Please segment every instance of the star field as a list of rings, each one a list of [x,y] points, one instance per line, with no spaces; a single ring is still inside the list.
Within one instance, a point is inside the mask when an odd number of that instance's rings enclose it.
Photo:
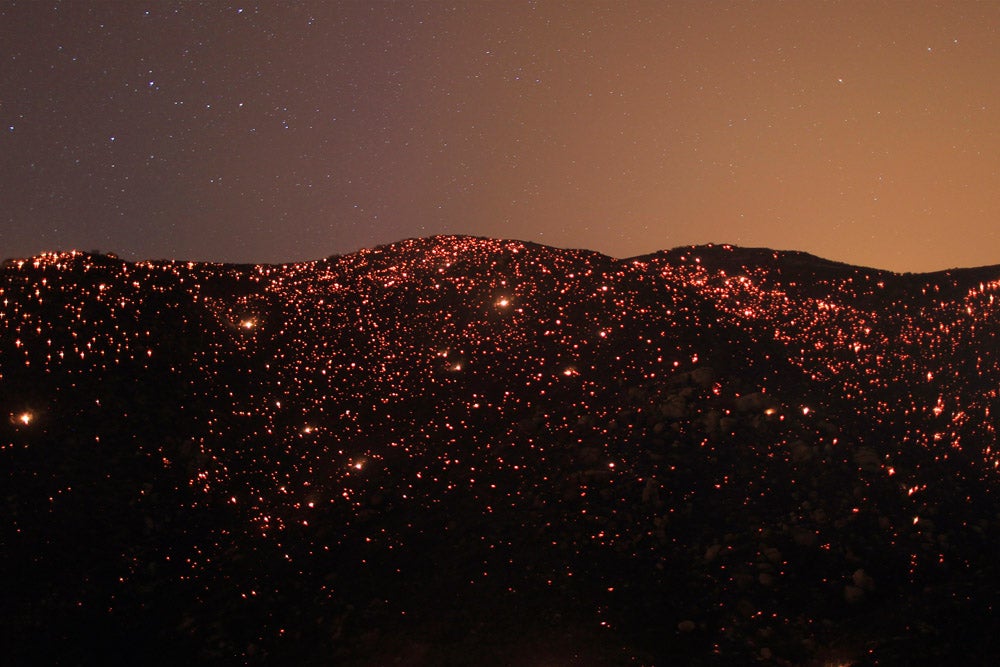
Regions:
[[[422,235],[457,233],[527,240],[627,257],[687,244],[713,242],[803,250],[835,260],[899,271],[923,271],[1000,262],[995,222],[1000,212],[1000,96],[993,70],[1000,57],[1000,8],[989,3],[865,2],[614,2],[324,2],[235,4],[219,2],[45,2],[0,1],[0,29],[5,47],[0,58],[0,256],[17,257],[70,249],[114,251],[129,259],[167,258],[235,262],[299,262]]]

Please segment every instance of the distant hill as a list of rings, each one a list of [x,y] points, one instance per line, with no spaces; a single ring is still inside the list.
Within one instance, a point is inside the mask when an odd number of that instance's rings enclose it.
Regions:
[[[170,261],[127,262],[104,254],[56,253],[6,261],[0,271],[0,467],[3,477],[0,568],[9,575],[0,608],[3,656],[13,664],[230,662],[256,664],[432,665],[613,664],[988,664],[997,653],[993,603],[1000,593],[997,406],[1000,383],[1000,266],[904,275],[832,262],[803,253],[722,246],[688,247],[625,259],[510,240],[438,235],[292,265],[233,265]]]

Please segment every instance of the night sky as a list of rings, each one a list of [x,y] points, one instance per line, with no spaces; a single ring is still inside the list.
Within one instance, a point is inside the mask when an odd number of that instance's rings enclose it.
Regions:
[[[858,2],[383,2],[53,2],[0,0],[0,258],[67,249],[114,251],[126,259],[169,258],[234,262],[281,262],[314,259],[415,236],[448,233],[514,238],[626,257],[687,244],[712,242],[803,250],[828,258],[903,272],[1000,263],[1000,3]]]

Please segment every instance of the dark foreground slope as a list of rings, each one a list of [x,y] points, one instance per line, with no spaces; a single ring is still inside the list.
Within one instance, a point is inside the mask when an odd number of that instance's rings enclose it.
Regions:
[[[105,664],[110,661],[392,665],[706,664],[987,664],[998,651],[993,606],[1000,589],[996,433],[1000,268],[904,276],[832,263],[805,255],[719,246],[683,249],[627,260],[509,241],[437,236],[306,264],[256,267],[157,262],[139,264],[76,253],[6,263],[0,275],[0,471],[2,482],[0,629],[4,664]]]

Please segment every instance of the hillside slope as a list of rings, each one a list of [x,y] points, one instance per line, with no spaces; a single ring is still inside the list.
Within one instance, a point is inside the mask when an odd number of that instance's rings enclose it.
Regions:
[[[996,432],[1000,267],[905,276],[834,263],[803,254],[719,246],[691,247],[621,261],[591,252],[472,237],[430,237],[302,264],[251,266],[125,261],[70,252],[7,262],[0,272],[0,456],[4,478],[0,566],[10,577],[0,607],[4,654],[16,663],[101,663],[125,657],[169,664],[191,659],[276,664],[820,664],[985,663],[998,651],[991,614],[999,589]]]

